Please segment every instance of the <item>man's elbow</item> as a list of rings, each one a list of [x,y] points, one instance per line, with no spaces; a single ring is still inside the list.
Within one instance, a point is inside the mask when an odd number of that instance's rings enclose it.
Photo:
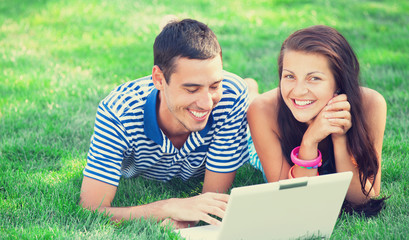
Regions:
[[[83,207],[81,208],[87,209],[93,211],[97,210],[101,211],[101,209],[103,210],[108,207],[110,207],[110,204],[108,204],[104,203],[103,199],[100,201],[96,201],[91,199],[86,196],[84,196],[81,194],[80,196],[79,205]]]

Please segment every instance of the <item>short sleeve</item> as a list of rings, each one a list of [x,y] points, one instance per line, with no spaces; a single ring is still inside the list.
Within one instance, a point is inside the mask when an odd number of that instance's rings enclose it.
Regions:
[[[85,176],[113,185],[117,187],[121,176],[121,166],[125,151],[129,148],[129,142],[127,139],[126,131],[119,119],[103,101],[98,106],[94,128],[94,132],[92,136],[89,151],[87,157],[87,164],[83,172],[84,176]]]
[[[248,92],[245,83],[241,80],[228,82],[228,84],[234,84],[230,89],[236,89],[225,95],[226,101],[222,105],[230,101],[232,103],[221,107],[225,109],[226,116],[218,129],[216,129],[214,139],[210,145],[206,163],[206,168],[211,171],[224,173],[236,171],[241,166],[249,159],[247,132],[248,125],[246,115],[248,107]]]

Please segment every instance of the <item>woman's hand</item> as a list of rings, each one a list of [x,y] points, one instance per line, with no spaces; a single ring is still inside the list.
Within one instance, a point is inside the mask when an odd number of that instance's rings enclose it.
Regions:
[[[352,126],[350,110],[350,105],[345,94],[335,95],[321,111],[313,120],[309,126],[303,138],[303,143],[312,146],[318,146],[318,143],[324,139],[331,134],[333,138],[336,137],[344,136],[351,127]]]
[[[347,132],[352,126],[351,116],[350,111],[351,106],[350,105],[345,94],[340,95],[336,96],[332,99],[331,99],[326,108],[326,112],[324,115],[325,117],[335,129],[331,133],[333,138],[336,137],[344,136]]]
[[[300,147],[299,158],[307,160],[315,159],[317,155],[318,144],[325,138],[331,134],[333,141],[337,139],[341,139],[352,126],[350,110],[350,105],[345,94],[335,95],[312,121],[309,125],[307,130],[304,134]]]

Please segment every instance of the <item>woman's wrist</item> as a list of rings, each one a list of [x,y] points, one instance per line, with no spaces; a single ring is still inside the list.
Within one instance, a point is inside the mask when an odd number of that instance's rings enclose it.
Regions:
[[[312,168],[316,169],[322,165],[322,157],[321,153],[318,149],[314,150],[317,152],[313,155],[316,155],[316,157],[310,160],[302,159],[299,154],[300,148],[301,147],[297,147],[293,149],[291,153],[291,159],[294,164],[303,168],[311,169]]]
[[[314,159],[318,156],[317,153],[318,147],[318,143],[312,142],[313,141],[304,140],[304,137],[301,143],[298,155],[300,159],[309,160]]]
[[[290,169],[288,174],[288,178],[290,179],[298,177],[307,176],[319,176],[319,174],[318,169],[310,169],[302,168],[296,165],[293,165]]]
[[[345,143],[347,142],[347,138],[346,134],[341,135],[335,134],[331,134],[331,138],[334,145],[339,144]]]

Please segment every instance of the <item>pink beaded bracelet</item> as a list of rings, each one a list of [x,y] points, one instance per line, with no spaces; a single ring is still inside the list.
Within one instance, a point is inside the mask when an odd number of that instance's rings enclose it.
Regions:
[[[295,165],[309,169],[313,168],[315,169],[321,166],[322,164],[322,156],[320,151],[318,149],[318,157],[312,160],[302,160],[298,158],[298,157],[300,146],[294,148],[291,153],[291,159],[292,161]]]

